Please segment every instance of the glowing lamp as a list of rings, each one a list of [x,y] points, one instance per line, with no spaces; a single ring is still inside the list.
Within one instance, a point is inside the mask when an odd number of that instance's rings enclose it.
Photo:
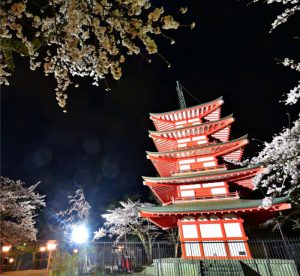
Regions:
[[[73,251],[76,255],[77,254],[79,250],[78,249],[74,249]]]
[[[120,253],[122,250],[123,248],[124,250],[124,246],[118,246],[117,249]]]
[[[51,251],[55,250],[57,246],[57,242],[54,240],[49,240],[47,243],[47,250]]]
[[[9,252],[10,251],[12,246],[10,245],[5,245],[3,246],[2,247],[2,252]]]
[[[13,263],[14,262],[14,258],[10,257],[12,258],[9,258],[8,262],[9,260],[9,263]]]
[[[47,248],[46,246],[42,246],[39,248],[40,252],[44,252],[48,249]]]
[[[88,238],[88,231],[85,225],[74,225],[72,228],[71,240],[76,243],[81,244],[87,242]]]

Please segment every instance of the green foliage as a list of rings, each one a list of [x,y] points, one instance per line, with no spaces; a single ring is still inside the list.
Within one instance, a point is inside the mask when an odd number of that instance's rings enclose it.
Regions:
[[[79,264],[79,255],[77,254],[71,254],[66,251],[66,250],[62,249],[58,249],[58,250],[53,252],[53,254],[51,258],[51,262],[50,266],[52,273],[53,276],[57,275],[61,275],[62,272],[64,272],[64,275],[68,276],[72,276],[77,275],[78,268]]]

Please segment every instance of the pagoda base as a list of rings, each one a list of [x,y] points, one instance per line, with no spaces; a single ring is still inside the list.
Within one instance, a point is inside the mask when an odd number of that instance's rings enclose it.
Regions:
[[[167,258],[163,259],[154,259],[154,275],[183,276],[188,276],[211,275],[209,276],[218,275],[235,275],[237,276],[242,275],[281,276],[299,276],[294,260],[282,259],[263,259],[241,260],[189,260],[177,258]]]

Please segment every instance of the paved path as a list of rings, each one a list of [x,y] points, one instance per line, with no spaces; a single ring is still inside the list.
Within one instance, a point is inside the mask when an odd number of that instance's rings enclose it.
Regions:
[[[0,275],[7,276],[11,276],[9,275],[14,276],[45,276],[46,270],[25,270],[23,271],[6,272],[5,271],[2,275],[1,273]]]

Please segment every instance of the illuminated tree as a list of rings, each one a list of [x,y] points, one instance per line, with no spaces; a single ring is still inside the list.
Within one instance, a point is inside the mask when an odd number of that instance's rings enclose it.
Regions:
[[[164,13],[164,7],[154,7],[151,0],[89,0],[85,1],[77,0],[66,1],[62,0],[43,0],[39,1],[29,0],[14,1],[10,0],[2,0],[0,4],[1,27],[0,34],[0,61],[0,83],[9,84],[8,79],[14,68],[13,53],[30,57],[30,69],[35,70],[38,66],[43,66],[45,75],[53,74],[57,82],[56,97],[59,105],[64,108],[66,104],[67,95],[65,90],[74,82],[70,78],[75,76],[86,77],[92,77],[94,85],[98,85],[100,80],[104,79],[106,75],[111,74],[115,79],[119,79],[122,74],[121,64],[125,62],[126,56],[135,54],[145,56],[156,54],[160,56],[154,36],[162,36],[170,40],[172,45],[175,41],[163,33],[170,29],[176,29],[181,25],[170,15]],[[188,10],[181,7],[180,12],[184,13]],[[186,26],[194,28],[194,23]],[[148,62],[152,60],[147,56]]]
[[[267,189],[267,195],[273,197],[277,195],[289,195],[294,201],[299,203],[300,187],[300,118],[294,122],[294,125],[291,129],[287,128],[277,135],[274,136],[271,142],[265,142],[262,151],[255,157],[250,160],[250,164],[260,164],[266,167],[265,172],[256,178],[255,184]]]
[[[46,205],[44,200],[45,196],[38,193],[35,190],[39,183],[25,188],[25,183],[19,180],[15,181],[1,176],[0,191],[0,243],[10,243],[14,244],[26,241],[32,241],[36,240],[37,230],[35,224],[35,219],[40,208]]]
[[[88,221],[89,216],[89,212],[91,207],[89,203],[86,200],[84,193],[82,189],[79,189],[74,192],[74,195],[68,195],[69,203],[69,207],[65,210],[58,213],[57,212],[57,217],[59,222],[62,226],[64,233],[64,238],[69,241],[70,241],[70,237],[72,229],[73,226],[77,224],[86,224]]]
[[[154,206],[149,203],[141,203],[138,201],[134,202],[129,199],[128,201],[124,202],[120,202],[121,207],[116,208],[112,210],[107,210],[109,211],[101,216],[105,219],[104,227],[105,225],[106,231],[102,228],[95,232],[95,236],[94,239],[97,239],[105,235],[109,235],[111,237],[116,237],[116,240],[119,241],[123,238],[126,238],[126,235],[132,235],[137,236],[142,243],[146,253],[148,261],[151,262],[152,260],[152,248],[154,240],[158,237],[161,233],[157,227],[144,218],[139,217],[139,208],[147,206]]]
[[[257,155],[251,159],[244,160],[243,162],[237,162],[230,160],[226,160],[237,165],[247,165],[251,166],[259,164],[265,167],[265,171],[261,174],[258,174],[254,181],[254,185],[265,193],[265,197],[262,201],[262,207],[268,209],[272,204],[273,198],[280,196],[289,196],[290,200],[293,205],[293,209],[285,214],[285,216],[280,215],[280,216],[267,222],[267,225],[275,224],[275,228],[280,224],[287,222],[292,222],[294,228],[300,228],[300,222],[299,218],[300,208],[300,119],[296,119],[292,128],[285,128],[278,134],[274,136],[272,142],[264,142],[264,147]]]

